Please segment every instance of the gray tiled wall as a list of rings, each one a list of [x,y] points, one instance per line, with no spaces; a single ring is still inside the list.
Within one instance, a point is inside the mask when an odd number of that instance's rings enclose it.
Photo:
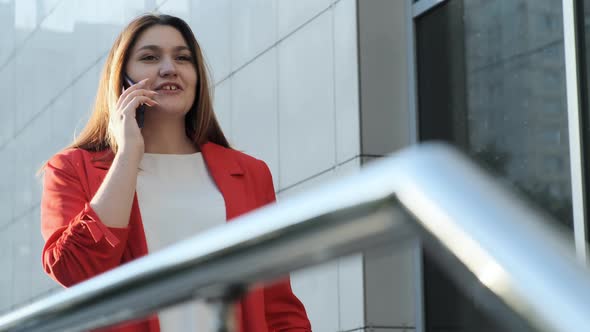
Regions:
[[[116,34],[134,16],[154,9],[180,16],[189,22],[200,42],[210,66],[215,83],[215,109],[223,128],[235,147],[269,163],[280,200],[328,180],[361,169],[360,144],[356,11],[356,0],[181,0],[153,1],[0,0],[0,116],[0,219],[0,263],[4,267],[0,279],[0,314],[61,288],[42,273],[40,255],[43,243],[39,230],[39,207],[41,184],[34,174],[43,161],[68,144],[85,123],[96,92],[98,76]],[[315,331],[336,331],[362,329],[364,325],[364,305],[362,255],[355,255],[293,273],[293,289],[307,307]]]

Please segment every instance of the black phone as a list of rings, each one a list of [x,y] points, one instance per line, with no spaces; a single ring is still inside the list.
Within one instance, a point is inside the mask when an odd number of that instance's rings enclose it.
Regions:
[[[136,112],[136,118],[139,128],[143,128],[144,123],[144,119],[145,107],[142,103],[137,109]],[[129,78],[129,76],[125,74],[124,77],[125,82],[124,85],[125,89],[127,89],[131,86],[135,84],[135,82]]]

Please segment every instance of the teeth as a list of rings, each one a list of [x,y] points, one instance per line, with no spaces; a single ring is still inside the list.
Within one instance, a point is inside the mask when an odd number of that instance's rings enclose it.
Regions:
[[[177,87],[175,86],[165,86],[161,89],[168,90],[177,90]]]

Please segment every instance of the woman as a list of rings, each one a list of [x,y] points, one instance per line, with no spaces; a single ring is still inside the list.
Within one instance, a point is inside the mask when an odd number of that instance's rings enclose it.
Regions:
[[[52,157],[44,167],[44,184],[41,208],[41,228],[46,243],[43,249],[43,265],[46,272],[63,286],[68,287],[161,248],[201,230],[224,222],[275,200],[275,196],[270,171],[264,162],[231,149],[213,113],[208,80],[201,50],[190,28],[183,20],[170,15],[149,15],[138,17],[126,27],[114,43],[102,72],[93,113],[85,129],[69,147]],[[243,298],[237,307],[237,324],[243,332],[279,331],[312,331],[304,308],[292,292],[289,281],[285,279],[271,286],[252,291]],[[180,308],[156,316],[108,329],[112,331],[160,331],[185,331],[192,330],[190,316]],[[136,109],[142,105],[146,108],[141,130],[136,117]],[[126,78],[139,83],[124,88]]]

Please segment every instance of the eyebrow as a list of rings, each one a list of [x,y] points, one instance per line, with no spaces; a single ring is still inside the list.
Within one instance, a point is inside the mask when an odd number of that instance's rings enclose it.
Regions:
[[[146,45],[136,50],[138,51],[135,52],[138,52],[142,50],[147,49],[155,51],[159,51],[162,48],[156,45]],[[190,51],[190,49],[186,46],[177,46],[172,49],[175,51],[180,51],[185,50]]]

